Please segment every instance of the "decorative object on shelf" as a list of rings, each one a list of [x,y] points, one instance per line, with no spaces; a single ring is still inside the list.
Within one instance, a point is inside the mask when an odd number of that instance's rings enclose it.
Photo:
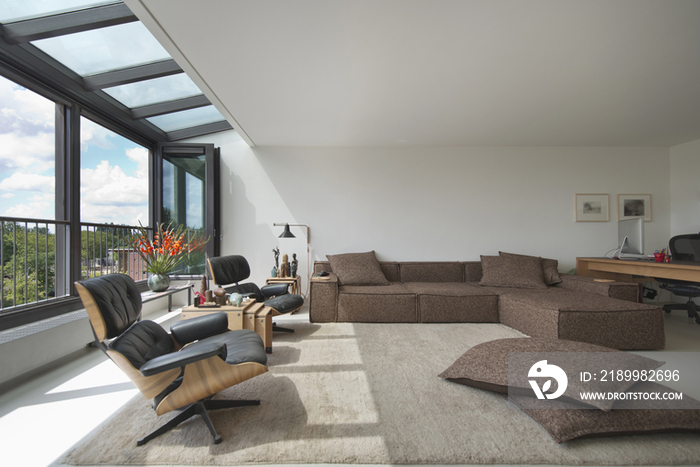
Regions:
[[[241,294],[237,293],[232,293],[230,296],[230,300],[233,305],[237,307],[239,307],[241,304],[243,300],[243,296]]]
[[[297,276],[298,265],[298,261],[295,253],[291,255],[293,259],[291,263],[291,277],[294,278]]]
[[[147,282],[148,288],[152,291],[157,292],[161,292],[167,290],[170,284],[170,279],[168,274],[152,274],[148,277]]]
[[[609,222],[609,194],[575,194],[576,214],[576,222]]]
[[[645,221],[652,221],[651,210],[651,194],[618,194],[618,220],[621,220],[636,217],[643,217]]]
[[[281,271],[281,275],[278,277],[288,277],[289,275],[289,268],[288,255],[285,253],[282,257]]]
[[[271,277],[277,277],[278,271],[276,267],[273,267],[271,271]]]
[[[275,261],[275,263],[274,270],[277,271],[279,270],[279,259],[280,251],[278,247],[277,247],[272,250],[274,255]],[[276,272],[275,275],[276,277]]]
[[[173,271],[185,258],[191,250],[191,246],[186,240],[186,236],[189,229],[180,226],[176,229],[172,228],[170,223],[165,229],[162,223],[158,225],[152,241],[143,225],[139,224],[139,233],[133,241],[133,246],[144,261],[146,265],[145,269],[153,275],[165,275],[167,279],[159,278],[149,279],[147,282],[150,289],[156,292],[165,291],[169,285],[169,279],[167,275]]]
[[[306,230],[307,262],[306,268],[307,285],[306,292],[303,297],[306,298],[308,295],[309,288],[311,275],[310,258],[310,227],[305,224],[274,223],[273,222],[273,226],[284,226],[284,231],[278,238],[296,238],[294,234],[290,230],[290,226],[304,227]]]
[[[202,275],[201,279],[200,294],[203,298],[206,297],[206,292],[208,288],[207,279],[205,275]]]

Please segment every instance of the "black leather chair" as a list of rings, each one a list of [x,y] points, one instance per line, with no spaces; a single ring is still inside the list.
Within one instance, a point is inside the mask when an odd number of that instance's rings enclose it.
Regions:
[[[288,284],[271,284],[260,287],[253,283],[239,284],[250,276],[250,267],[245,257],[238,255],[230,255],[228,256],[208,258],[208,263],[213,282],[228,293],[238,293],[246,297],[251,297],[271,308],[274,316],[290,313],[300,309],[305,300],[299,295],[288,293]],[[294,332],[293,329],[279,327],[273,323],[273,331]]]
[[[692,299],[700,296],[700,283],[684,281],[664,279],[657,278],[661,288],[668,290],[675,295],[687,297],[688,301],[684,304],[668,304],[663,306],[664,311],[668,313],[674,310],[686,310],[689,318],[694,318],[696,323],[700,324],[700,318],[697,307]],[[670,240],[669,245],[672,261],[690,261],[700,263],[700,233],[698,234],[687,234],[675,236]]]
[[[150,434],[138,440],[137,444],[142,445],[197,414],[203,419],[217,444],[222,442],[207,413],[207,409],[211,410],[250,405],[259,405],[259,401],[227,400],[211,400],[212,396],[222,390],[266,372],[267,357],[262,339],[252,330],[228,331],[228,316],[224,313],[217,313],[173,324],[170,335],[156,322],[141,319],[142,298],[132,278],[121,274],[111,274],[75,283],[90,320],[97,344],[128,376],[146,398],[150,399],[157,416],[176,410],[182,410],[179,414]]]

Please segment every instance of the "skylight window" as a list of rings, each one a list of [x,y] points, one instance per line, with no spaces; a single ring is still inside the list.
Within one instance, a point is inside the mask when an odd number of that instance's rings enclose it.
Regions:
[[[132,83],[104,89],[105,92],[121,103],[130,108],[138,107],[158,103],[189,97],[201,94],[201,92],[194,82],[184,73]]]
[[[0,0],[0,22],[4,23],[57,14],[69,11],[74,11],[88,8],[100,5],[119,3],[114,0],[48,0]]]
[[[146,119],[164,131],[167,132],[178,130],[189,127],[203,125],[224,120],[223,117],[213,105],[153,117]]]
[[[81,76],[86,76],[170,59],[168,52],[163,48],[142,23],[138,22],[133,22],[124,24],[34,41],[32,44]]]

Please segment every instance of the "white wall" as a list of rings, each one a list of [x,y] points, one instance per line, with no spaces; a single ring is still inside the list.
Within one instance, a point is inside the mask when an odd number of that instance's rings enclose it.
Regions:
[[[700,139],[681,145],[675,146],[670,149],[670,167],[672,183],[670,187],[671,201],[671,235],[700,232]]]
[[[271,224],[281,222],[308,224],[311,229],[312,260],[324,259],[327,254],[375,250],[380,260],[478,260],[480,254],[496,254],[499,250],[558,258],[563,273],[574,267],[576,256],[601,256],[616,246],[617,194],[652,194],[652,222],[645,223],[647,254],[668,243],[670,220],[670,173],[668,148],[546,148],[512,147],[495,148],[461,147],[401,148],[248,147],[234,130],[197,139],[221,146],[222,214],[222,254],[241,254],[249,258],[254,282],[263,282],[274,263],[272,249],[278,246],[283,254],[296,252],[302,265],[305,254],[304,230],[293,228],[298,240],[277,239],[282,229]],[[610,223],[575,223],[574,198],[575,193],[609,193],[611,204]]]

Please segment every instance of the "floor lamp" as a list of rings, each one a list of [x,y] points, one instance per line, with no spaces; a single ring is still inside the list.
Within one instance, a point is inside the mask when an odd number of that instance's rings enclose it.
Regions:
[[[277,238],[297,238],[290,230],[290,226],[304,227],[306,230],[307,258],[307,284],[306,291],[304,295],[304,300],[308,295],[308,290],[309,292],[311,274],[310,265],[310,229],[308,225],[304,224],[275,223],[273,223],[273,226],[284,226],[284,232]]]

